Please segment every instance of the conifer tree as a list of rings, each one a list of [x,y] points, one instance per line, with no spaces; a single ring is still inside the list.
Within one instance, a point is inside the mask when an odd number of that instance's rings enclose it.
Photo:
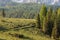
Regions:
[[[60,15],[60,8],[58,8],[57,11],[57,15]]]
[[[36,21],[37,19],[37,23],[36,26],[40,29],[41,28],[40,21],[40,15],[38,13],[37,17]]]
[[[52,38],[59,40],[58,39],[60,35],[60,8],[58,8],[56,16],[54,23],[54,26],[52,32]]]
[[[5,17],[5,10],[3,8],[2,13],[3,17]]]
[[[57,26],[58,28],[57,21],[56,19],[54,22],[54,26],[52,32],[52,38],[56,39],[58,35],[58,31]]]
[[[53,21],[51,19],[52,14],[52,10],[49,6],[46,17],[46,22],[43,22],[44,25],[44,23],[46,24],[42,27],[45,28],[44,30],[46,34],[48,34],[50,37],[51,35],[53,25]]]
[[[42,5],[40,11],[40,20],[41,26],[42,28],[44,17],[45,17],[47,13],[47,9],[45,5]]]
[[[47,16],[46,15],[47,9],[45,5],[42,5],[40,11],[40,17],[42,21],[43,17]]]
[[[47,30],[47,22],[48,22],[45,16],[43,22],[42,26],[42,30],[45,34]]]
[[[56,18],[57,14],[57,10],[53,10],[51,18],[51,19],[53,22]]]
[[[50,21],[51,19],[52,14],[52,10],[49,6],[47,13],[46,17],[47,15],[47,20]]]

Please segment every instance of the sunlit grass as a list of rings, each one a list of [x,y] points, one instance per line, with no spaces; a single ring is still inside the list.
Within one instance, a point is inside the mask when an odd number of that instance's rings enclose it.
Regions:
[[[0,18],[0,26],[2,29],[0,30],[0,39],[4,39],[4,40],[54,40],[46,36],[45,36],[44,35],[42,36],[42,33],[41,34],[39,34],[40,30],[34,27],[31,27],[31,25],[30,24],[32,24],[32,25],[36,23],[36,20],[35,19],[20,19],[20,18]],[[22,38],[15,36],[17,33],[18,35],[23,35]],[[15,27],[17,27],[18,26],[18,29],[15,29]],[[5,30],[3,31],[4,28],[5,28]],[[22,26],[23,28],[20,27]],[[26,25],[25,27],[24,25]],[[2,27],[3,27],[3,28]],[[7,30],[6,29],[7,29]],[[6,30],[6,31],[5,30]],[[10,35],[11,34],[11,35]]]

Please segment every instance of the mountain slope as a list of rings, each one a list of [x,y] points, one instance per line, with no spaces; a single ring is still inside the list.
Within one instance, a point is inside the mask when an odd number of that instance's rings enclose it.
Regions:
[[[30,3],[28,0],[0,0],[0,6],[4,6],[9,5],[11,6],[12,4],[12,6],[17,4],[18,3],[27,3],[25,2]],[[60,5],[60,0],[35,0],[36,2],[36,3],[49,5]],[[29,0],[32,1],[33,4],[35,2],[33,0]]]
[[[12,2],[12,0],[0,0],[0,7],[3,6],[1,7],[10,6],[15,6],[19,3]]]

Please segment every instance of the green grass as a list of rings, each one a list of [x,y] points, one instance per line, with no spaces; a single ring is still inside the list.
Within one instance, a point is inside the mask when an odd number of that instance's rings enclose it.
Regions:
[[[39,29],[34,26],[36,26],[35,23],[36,25],[36,20],[34,19],[25,19],[13,18],[0,18],[0,40],[55,40],[53,39],[52,39],[47,36],[45,36],[42,32],[41,33]]]

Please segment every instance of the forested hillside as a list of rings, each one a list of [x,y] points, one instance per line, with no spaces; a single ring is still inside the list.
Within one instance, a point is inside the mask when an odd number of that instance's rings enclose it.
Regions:
[[[26,19],[32,19],[35,18],[36,16],[39,12],[40,11],[41,5],[40,4],[35,4],[35,3],[28,3],[28,4],[27,3],[24,4],[24,3],[20,4],[19,3],[13,3],[12,5],[7,4],[9,5],[3,6],[3,7],[0,6],[0,14],[2,16],[2,13],[4,9],[5,17],[7,17],[7,18],[26,18]],[[56,6],[56,5],[46,5],[47,9],[48,9],[48,7],[51,7],[53,10],[56,10],[56,8],[59,8],[59,6]],[[16,4],[14,5],[14,4]]]
[[[49,6],[42,4],[44,5],[34,4],[20,4],[16,6],[15,6],[1,7],[0,10],[0,36],[1,34],[0,39],[3,40],[41,40],[39,39],[44,40],[60,40],[60,6],[56,6],[48,5]]]
[[[4,8],[4,12],[6,16],[4,17],[7,17],[12,18],[10,17],[15,18],[35,18],[36,14],[38,14],[40,10],[40,4],[33,4],[29,3],[31,4],[21,4],[14,6],[9,6],[2,8],[0,8],[0,12],[1,10],[0,14],[3,14],[1,13]]]

